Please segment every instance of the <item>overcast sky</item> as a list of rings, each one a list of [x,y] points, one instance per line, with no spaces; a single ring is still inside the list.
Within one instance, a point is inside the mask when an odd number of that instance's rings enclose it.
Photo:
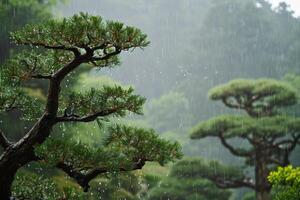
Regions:
[[[298,16],[300,16],[300,0],[284,0],[287,4],[291,5],[291,9],[296,12],[294,13]],[[284,1],[282,0],[268,0],[271,2],[275,5],[278,5],[278,3]]]

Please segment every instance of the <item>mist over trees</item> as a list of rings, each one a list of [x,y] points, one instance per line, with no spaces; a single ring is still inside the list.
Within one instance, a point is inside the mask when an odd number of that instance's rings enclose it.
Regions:
[[[46,61],[39,71],[48,72],[57,68],[47,68],[46,65],[52,64],[48,58],[61,57],[60,53],[56,55],[33,56],[29,48],[11,43],[9,37],[11,31],[16,31],[28,23],[34,24],[45,23],[51,18],[58,20],[82,12],[95,16],[102,16],[104,20],[122,21],[129,26],[141,28],[151,43],[142,50],[126,51],[120,55],[121,60],[109,60],[109,64],[118,64],[122,67],[104,68],[100,70],[85,66],[68,76],[61,83],[61,87],[70,90],[68,102],[74,102],[63,105],[69,108],[64,110],[65,115],[79,115],[95,107],[87,107],[82,105],[100,105],[104,97],[97,93],[108,94],[117,93],[121,96],[130,98],[132,88],[147,99],[143,110],[144,116],[111,117],[109,122],[122,124],[113,128],[127,133],[124,137],[114,138],[112,143],[104,143],[112,138],[107,137],[112,130],[106,118],[89,123],[65,124],[53,128],[53,137],[35,152],[46,160],[47,165],[31,163],[19,171],[12,186],[14,196],[25,197],[34,193],[30,188],[40,180],[41,186],[35,189],[46,195],[44,199],[70,198],[75,199],[176,199],[221,199],[254,199],[252,190],[255,179],[253,157],[247,158],[248,162],[242,157],[232,155],[219,138],[201,136],[201,140],[190,140],[190,129],[199,123],[211,128],[213,136],[221,130],[219,123],[236,125],[225,133],[240,139],[230,139],[230,144],[245,150],[256,146],[249,143],[237,133],[232,135],[233,129],[244,137],[249,134],[249,129],[255,129],[260,138],[271,130],[281,137],[283,133],[292,137],[290,127],[296,127],[300,113],[298,101],[300,92],[300,41],[300,20],[286,3],[281,3],[275,6],[263,0],[151,0],[134,0],[130,1],[116,0],[86,0],[48,1],[32,0],[28,1],[4,0],[0,2],[0,21],[3,27],[0,31],[0,63],[7,63],[8,57],[13,58],[10,62],[11,76],[22,75],[22,87],[26,88],[24,93],[37,101],[30,105],[36,109],[29,109],[26,116],[15,110],[1,115],[0,129],[7,133],[7,137],[12,143],[23,137],[36,121],[36,114],[40,113],[39,104],[45,101],[49,85],[43,80],[27,80],[29,76],[23,76],[33,68],[24,67],[20,69],[18,60],[29,60]],[[146,135],[151,135],[156,142],[171,140],[170,144],[176,141],[180,143],[185,157],[183,161],[162,168],[151,163],[144,166],[144,169],[129,173],[118,173],[107,176],[102,174],[89,183],[89,192],[84,193],[77,178],[65,180],[66,174],[52,168],[61,154],[67,154],[66,160],[79,167],[81,162],[93,167],[96,160],[109,158],[99,157],[98,147],[107,152],[117,145],[127,148],[128,136],[136,137],[136,131],[139,138],[133,146],[140,151],[144,151]],[[281,102],[271,94],[267,99],[276,103],[289,102],[290,106],[283,106],[275,111],[266,111],[267,115],[247,116],[242,109],[231,109],[230,101],[213,103],[208,96],[208,91],[219,85],[233,83],[235,78],[240,80],[231,90],[248,85],[244,81],[267,80],[275,86],[284,85],[282,96],[285,100]],[[272,165],[263,176],[264,185],[259,188],[267,188],[267,193],[276,194],[279,199],[292,198],[291,194],[298,186],[297,181],[285,183],[280,178],[294,172],[291,167],[283,168],[272,175],[267,179],[274,166],[285,166],[290,164],[296,167],[300,165],[299,150],[297,141],[290,152],[276,151],[267,158],[281,162]],[[251,181],[250,190],[244,189],[223,190],[222,181],[230,179]],[[8,93],[1,81],[1,98],[7,98]],[[126,151],[125,157],[130,158],[138,151]],[[52,42],[54,35],[43,33],[40,38],[48,36]],[[230,89],[221,87],[218,93],[226,93]],[[222,177],[219,187],[214,178],[218,176]],[[18,103],[30,103],[28,99],[19,99]],[[94,100],[89,103],[82,99],[87,96]],[[257,104],[260,110],[265,106],[265,102]],[[109,167],[117,166],[116,162],[110,162]],[[283,95],[292,90],[293,96]],[[122,152],[117,160],[123,160]],[[265,91],[273,91],[271,86]],[[182,169],[191,173],[186,175]],[[126,130],[126,126],[135,127]],[[34,183],[26,182],[30,178]],[[38,199],[42,196],[31,196]],[[102,151],[100,155],[108,155]],[[257,98],[254,93],[251,98]],[[24,119],[34,119],[29,122]],[[212,165],[215,171],[210,171]],[[91,86],[96,90],[90,91]],[[25,185],[21,189],[18,185]]]

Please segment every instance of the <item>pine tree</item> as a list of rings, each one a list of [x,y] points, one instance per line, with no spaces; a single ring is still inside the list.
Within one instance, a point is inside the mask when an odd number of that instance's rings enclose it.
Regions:
[[[13,33],[11,37],[16,44],[31,47],[31,51],[25,50],[11,59],[1,67],[0,102],[0,112],[8,112],[16,109],[23,113],[23,120],[34,121],[34,125],[24,135],[19,141],[11,142],[3,131],[0,131],[0,144],[3,149],[3,153],[0,157],[0,199],[7,200],[11,197],[11,186],[17,171],[23,166],[33,161],[38,162],[45,162],[63,171],[77,182],[86,192],[89,188],[89,182],[100,174],[112,172],[141,169],[147,161],[156,161],[162,165],[181,157],[179,144],[160,139],[153,131],[141,128],[129,127],[125,125],[116,124],[106,128],[107,136],[101,147],[91,148],[84,144],[51,137],[52,129],[62,123],[88,123],[96,120],[105,121],[112,117],[124,117],[128,113],[142,114],[142,106],[146,99],[133,93],[133,88],[123,88],[119,86],[104,86],[100,88],[92,88],[88,91],[82,92],[71,91],[62,83],[80,67],[93,67],[99,69],[120,65],[119,54],[125,51],[146,47],[149,43],[146,35],[136,28],[127,26],[119,22],[105,21],[100,17],[81,13],[72,17],[61,20],[50,20],[43,24],[27,25],[22,29]],[[46,99],[28,92],[28,89],[23,87],[24,82],[33,80],[37,79],[48,83],[48,91]]]
[[[181,173],[183,169],[187,171],[195,171],[197,168],[197,172],[206,173],[211,173],[211,170],[207,170],[203,168],[198,168],[204,161],[200,159],[186,159],[185,161],[179,162],[172,166],[169,176],[163,179],[157,186],[150,190],[148,199],[151,200],[195,200],[193,199],[202,200],[226,200],[230,199],[231,193],[229,190],[223,190],[218,188],[214,183],[209,180],[204,179],[193,175],[191,176],[184,173]]]
[[[219,162],[217,168],[207,164],[200,162],[198,166],[199,170],[203,168],[214,171],[213,173],[207,173],[197,172],[196,168],[192,171],[186,170],[182,168],[181,173],[189,175],[198,175],[212,181],[221,188],[233,188],[246,187],[255,190],[257,200],[266,200],[270,199],[270,194],[271,186],[267,178],[271,169],[275,166],[285,166],[290,163],[289,158],[292,152],[300,141],[300,119],[282,114],[280,110],[285,107],[293,105],[297,102],[297,97],[293,88],[284,82],[269,79],[247,80],[233,80],[226,84],[217,87],[211,90],[209,94],[210,99],[220,101],[229,108],[245,111],[248,115],[229,115],[219,116],[199,124],[192,128],[191,139],[201,139],[207,137],[217,137],[223,146],[229,150],[235,156],[245,158],[245,165],[249,167],[253,165],[255,177],[254,181],[243,169],[234,168],[233,173],[227,174],[229,166],[222,166]],[[231,140],[237,138],[248,143],[246,144],[237,143],[233,144]]]

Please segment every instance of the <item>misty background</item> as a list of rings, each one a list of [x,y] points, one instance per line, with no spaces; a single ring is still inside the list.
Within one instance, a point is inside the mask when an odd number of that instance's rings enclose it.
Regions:
[[[207,93],[212,87],[236,78],[259,78],[264,77],[281,79],[288,73],[299,73],[299,59],[294,56],[299,52],[295,46],[295,40],[299,35],[299,3],[294,1],[279,4],[279,1],[229,0],[225,1],[217,0],[155,0],[151,1],[141,0],[124,1],[120,0],[73,0],[60,5],[53,11],[57,17],[70,16],[79,12],[87,12],[93,15],[99,15],[108,20],[117,20],[139,28],[147,34],[151,43],[147,48],[122,55],[122,67],[113,69],[90,72],[90,76],[108,75],[114,79],[126,85],[133,85],[137,92],[147,98],[147,104],[145,110],[145,115],[141,120],[146,121],[145,125],[153,128],[164,137],[181,141],[185,155],[194,156],[203,156],[211,159],[215,158],[230,163],[237,159],[230,155],[219,143],[218,139],[206,139],[202,141],[189,141],[189,129],[200,121],[208,119],[221,113],[231,112],[225,106],[208,100]]]
[[[137,49],[133,52],[126,52],[121,54],[121,66],[108,69],[85,69],[74,79],[67,80],[64,87],[69,86],[78,91],[93,87],[100,87],[104,84],[113,84],[117,83],[126,87],[129,85],[135,88],[135,92],[147,98],[143,116],[132,115],[124,120],[116,119],[131,125],[153,128],[160,137],[179,142],[182,147],[185,158],[203,157],[207,160],[217,160],[229,165],[238,165],[253,177],[253,167],[245,164],[244,159],[234,156],[215,138],[209,138],[198,140],[190,140],[190,129],[198,123],[223,114],[233,114],[244,115],[243,111],[226,108],[222,103],[209,100],[207,91],[216,86],[228,82],[234,79],[247,79],[270,78],[284,81],[290,83],[300,95],[300,2],[296,0],[281,1],[277,0],[153,0],[83,0],[41,1],[37,0],[37,8],[28,11],[35,13],[42,13],[43,18],[39,19],[39,15],[25,15],[29,8],[18,9],[12,8],[7,16],[0,16],[8,21],[3,21],[3,48],[0,52],[0,61],[14,51],[6,52],[6,48],[10,47],[7,30],[11,31],[22,26],[27,22],[34,23],[51,18],[43,9],[40,4],[52,10],[53,17],[59,19],[83,12],[93,15],[101,16],[106,20],[114,20],[122,22],[126,25],[137,27],[147,34],[151,44],[144,49]],[[148,162],[144,169],[134,173],[125,175],[123,182],[114,175],[110,177],[101,177],[92,183],[92,189],[89,194],[91,200],[99,198],[93,194],[113,194],[121,188],[126,193],[132,193],[135,199],[142,199],[152,192],[159,191],[163,194],[167,191],[177,194],[178,180],[170,176],[170,172],[175,165],[169,164],[164,167]],[[87,124],[79,124],[72,128],[64,126],[60,127],[62,133],[86,145],[99,145],[104,137],[103,132],[99,131],[100,124],[91,123]],[[234,190],[233,195],[220,190],[210,182],[195,178],[195,180],[178,185],[183,186],[182,192],[197,194],[197,187],[211,190],[213,194],[225,195],[224,199],[241,199],[249,190],[242,189]],[[20,117],[14,112],[8,119],[0,120],[7,130],[11,130],[16,138],[22,137],[20,130],[29,129],[23,123],[17,124],[11,123]],[[37,173],[52,175],[61,186],[74,184],[69,180],[64,180],[62,174],[38,168]],[[283,111],[293,116],[300,117],[300,106],[298,105]],[[293,154],[291,159],[293,166],[300,166],[299,147]],[[248,143],[238,139],[234,139],[229,142],[239,147],[245,147]],[[46,92],[47,86],[35,82],[32,88],[40,88]]]

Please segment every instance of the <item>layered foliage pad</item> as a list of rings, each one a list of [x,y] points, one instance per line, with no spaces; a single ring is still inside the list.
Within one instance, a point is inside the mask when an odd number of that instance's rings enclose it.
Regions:
[[[293,168],[292,166],[288,166],[286,167],[280,167],[276,170],[278,171],[271,172],[269,176],[269,180],[274,186],[275,199],[278,200],[283,200],[287,199],[292,200],[296,200],[300,198],[300,194],[299,190],[300,184],[300,168]]]
[[[254,137],[276,137],[274,138],[285,137],[289,133],[300,133],[300,119],[298,118],[282,115],[270,117],[262,117],[258,119],[246,116],[223,115],[209,120],[197,125],[191,129],[191,139],[199,139],[210,136],[221,136],[227,139],[232,138],[250,138],[254,139]]]
[[[104,134],[104,140],[95,141],[93,145],[79,142],[73,138],[73,139],[67,141],[62,138],[50,138],[43,144],[36,148],[36,154],[43,163],[60,169],[73,178],[86,192],[90,187],[90,182],[99,175],[130,171],[141,169],[148,161],[153,162],[157,162],[161,165],[164,165],[169,162],[172,162],[182,157],[181,148],[178,142],[170,142],[159,137],[153,130],[149,129],[139,128],[116,124],[105,126],[107,125],[100,126],[102,135]]]
[[[230,108],[243,109],[249,113],[247,114],[258,116],[275,114],[276,109],[281,107],[288,106],[296,104],[297,100],[296,91],[288,84],[284,82],[270,79],[246,80],[248,79],[237,79],[223,85],[218,86],[209,91],[209,95],[210,99],[215,100],[221,100],[226,106]]]
[[[77,189],[70,187],[66,187],[59,189],[57,184],[51,179],[46,177],[37,175],[29,172],[24,171],[18,173],[14,182],[12,190],[13,192],[13,196],[21,200],[28,200],[26,199],[35,200],[45,199],[50,200],[67,199],[78,200],[84,200],[84,194]]]
[[[230,178],[237,179],[243,179],[244,175],[241,169],[237,167],[234,167],[226,166],[222,164],[217,161],[206,161],[202,159],[198,158],[196,159],[185,159],[178,162],[174,166],[171,171],[171,175],[180,178],[192,178],[205,176],[210,178],[217,177],[225,179]]]
[[[96,16],[92,16],[82,13],[79,15],[75,15],[72,17],[59,22],[54,20],[52,20],[46,23],[38,25],[28,25],[19,31],[12,34],[13,40],[18,44],[25,44],[53,49],[60,49],[62,48],[71,50],[73,48],[77,48],[79,49],[87,47],[93,48],[97,50],[105,49],[107,52],[112,46],[121,50],[127,50],[134,47],[145,47],[150,43],[146,40],[147,36],[138,29],[133,27],[125,26],[123,23],[111,21],[105,21],[100,17]]]
[[[234,174],[238,174],[239,170],[234,169],[224,168],[217,162],[206,163],[202,160],[198,159],[197,160],[192,159],[188,160],[183,160],[178,162],[173,166],[172,166],[170,175],[161,181],[157,186],[150,190],[148,199],[153,200],[157,199],[166,200],[170,199],[179,200],[190,200],[194,199],[207,200],[227,200],[231,197],[231,192],[226,190],[222,190],[217,188],[215,184],[208,180],[203,179],[198,173],[204,174],[213,177],[217,177],[219,172],[219,177],[224,179],[224,175],[230,176]],[[211,168],[215,168],[215,174],[211,173]]]
[[[159,183],[159,187],[156,187],[150,191],[148,200],[158,200],[156,199],[165,200],[170,200],[168,199],[177,200],[192,200],[196,199],[201,200],[228,200],[230,196],[230,192],[218,189],[214,184],[206,180],[202,179],[192,180],[194,179],[180,180],[173,178],[169,178]]]
[[[123,117],[125,116],[127,111],[138,114],[142,114],[142,107],[146,99],[138,95],[133,94],[134,91],[132,87],[124,89],[120,86],[114,85],[116,86],[104,86],[98,89],[92,88],[86,92],[71,92],[63,96],[61,106],[61,110],[62,112],[66,111],[71,113],[66,113],[74,116],[78,116],[91,115],[98,113],[113,114],[114,116]]]
[[[203,178],[209,180],[214,183],[218,187],[224,189],[230,188],[245,187],[252,187],[253,183],[251,179],[246,177],[242,168],[233,166],[228,166],[221,163],[217,161],[206,161],[202,159],[186,159],[178,162],[174,166],[171,171],[171,175],[180,179],[181,180],[188,179]]]
[[[36,149],[37,155],[47,161],[46,162],[55,166],[59,163],[62,162],[66,163],[71,166],[74,171],[76,170],[80,172],[87,172],[96,168],[101,169],[106,172],[113,172],[123,170],[130,170],[132,167],[132,163],[140,161],[149,161],[158,162],[163,165],[170,161],[173,161],[182,157],[182,155],[179,151],[180,147],[178,143],[169,142],[160,138],[153,130],[146,130],[142,128],[129,127],[124,125],[117,125],[109,127],[108,134],[102,146],[97,148],[93,148],[84,144],[73,141],[68,141],[68,142],[61,140],[49,138],[45,143]]]
[[[129,173],[114,174],[110,175],[105,178],[100,178],[102,179],[96,181],[99,183],[94,183],[94,188],[93,185],[90,192],[94,195],[94,199],[117,199],[136,200],[141,199],[140,196],[141,196],[140,192],[143,190],[143,186],[141,182],[141,178],[137,175],[133,173],[127,172]],[[101,189],[98,185],[102,185]]]

